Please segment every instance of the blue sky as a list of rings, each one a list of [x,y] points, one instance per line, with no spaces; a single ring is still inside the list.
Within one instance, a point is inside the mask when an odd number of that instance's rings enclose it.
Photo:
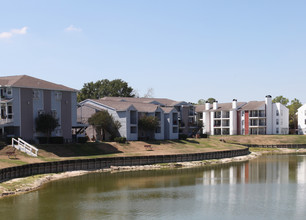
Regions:
[[[228,102],[235,98],[240,101],[263,100],[266,94],[274,96],[282,95],[290,99],[298,98],[302,103],[306,103],[306,93],[305,89],[306,75],[306,1],[260,0],[253,1],[241,0],[187,0],[133,0],[47,1],[13,1],[0,1],[0,76],[26,74],[81,90],[84,83],[104,79],[121,79],[127,82],[142,96],[149,88],[153,88],[155,97],[162,97],[193,102],[211,97],[215,98],[220,102]]]

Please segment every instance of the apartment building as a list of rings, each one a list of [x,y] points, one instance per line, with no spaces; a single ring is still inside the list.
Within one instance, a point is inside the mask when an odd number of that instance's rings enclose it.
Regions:
[[[303,105],[299,108],[297,112],[298,116],[298,134],[300,134],[305,135],[306,133],[306,104]]]
[[[169,99],[163,98],[142,98],[120,97],[105,97],[101,99],[103,100],[122,101],[134,103],[144,103],[157,105],[161,107],[167,107],[174,108],[177,110],[178,114],[178,124],[179,134],[184,134],[188,136],[194,135],[198,128],[198,125],[196,120],[195,107],[190,103],[183,101],[177,101]]]
[[[68,141],[72,139],[72,127],[77,125],[76,118],[77,94],[76,96],[77,90],[72,89],[65,86],[53,83],[25,75],[14,76],[0,77],[0,136],[17,136],[29,141],[35,141],[40,136],[45,135],[35,131],[35,120],[39,114],[45,113],[49,113],[58,119],[59,125],[51,135],[54,136],[61,136]]]
[[[214,102],[212,106],[208,103],[204,105],[196,106],[196,111],[198,115],[198,120],[203,122],[202,132],[212,135],[242,135],[273,134],[289,134],[289,109],[280,103],[272,103],[272,96],[266,96],[265,101],[237,102],[236,98],[230,103],[222,103]]]
[[[127,101],[115,99],[88,99],[79,103],[79,106],[77,112],[78,117],[78,121],[87,124],[88,120],[94,113],[98,111],[105,110],[109,112],[109,114],[113,116],[114,120],[118,120],[120,122],[121,126],[119,130],[119,134],[121,137],[125,137],[129,140],[140,140],[149,138],[153,138],[157,140],[170,139],[178,139],[178,113],[175,108],[165,107],[161,107],[155,104]],[[145,115],[148,116],[154,116],[159,120],[159,125],[156,129],[153,134],[149,134],[143,131],[138,128],[138,119]],[[89,126],[86,130],[86,134],[89,138],[94,139],[98,138],[96,132],[92,126]]]

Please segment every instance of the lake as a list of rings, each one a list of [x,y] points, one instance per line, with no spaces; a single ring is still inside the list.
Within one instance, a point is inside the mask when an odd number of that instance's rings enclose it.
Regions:
[[[233,163],[196,168],[158,170],[148,171],[135,171],[111,173],[94,173],[48,183],[41,189],[33,192],[17,196],[0,199],[0,213],[1,219],[140,219],[254,219],[306,219],[306,155],[265,155],[247,162]]]

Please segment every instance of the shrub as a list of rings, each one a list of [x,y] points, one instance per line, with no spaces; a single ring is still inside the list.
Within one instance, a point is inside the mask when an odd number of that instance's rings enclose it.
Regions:
[[[46,137],[39,137],[37,138],[39,142],[39,144],[47,144],[48,140],[48,138]]]
[[[52,144],[63,144],[64,142],[64,138],[62,137],[50,137],[49,141],[51,145]]]
[[[180,134],[179,137],[179,139],[184,140],[186,140],[188,136],[185,134]]]
[[[209,137],[208,134],[204,133],[206,134],[201,134],[200,137],[203,138],[208,138]]]
[[[126,143],[126,138],[124,137],[115,137],[114,140],[115,142],[120,143]]]
[[[77,139],[77,143],[86,143],[88,139],[87,137],[78,137]]]

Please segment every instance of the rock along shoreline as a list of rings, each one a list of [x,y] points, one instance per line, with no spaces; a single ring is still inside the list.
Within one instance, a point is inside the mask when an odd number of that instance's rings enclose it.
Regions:
[[[138,166],[112,166],[109,168],[91,171],[82,171],[84,170],[76,171],[71,171],[62,173],[58,173],[44,174],[22,178],[18,178],[7,181],[0,184],[0,198],[5,198],[3,197],[18,195],[29,192],[34,191],[40,188],[45,184],[49,182],[61,179],[79,176],[90,173],[103,172],[120,172],[129,171],[150,170],[163,169],[184,168],[199,167],[212,165],[229,163],[234,162],[241,162],[251,160],[257,158],[263,154],[270,153],[279,153],[283,154],[301,152],[306,152],[306,150],[301,150],[299,151],[291,149],[278,149],[278,151],[265,151],[253,152],[249,155],[230,158],[219,159],[215,160],[194,161],[188,162],[180,162],[163,164],[159,164]],[[8,190],[4,185],[9,186],[16,186]]]

